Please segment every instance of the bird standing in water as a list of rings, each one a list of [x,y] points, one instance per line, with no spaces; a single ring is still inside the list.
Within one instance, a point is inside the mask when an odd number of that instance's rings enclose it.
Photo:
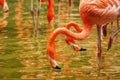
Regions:
[[[69,37],[74,40],[74,39],[77,40],[83,40],[87,38],[89,36],[92,29],[92,26],[96,24],[97,25],[98,37],[98,66],[100,66],[100,61],[102,52],[101,43],[101,25],[112,22],[117,19],[120,15],[120,0],[80,0],[79,10],[83,25],[83,28],[82,28],[75,24],[76,25],[72,25],[75,27],[79,27],[80,31],[79,32],[81,33],[75,33],[65,28],[58,28],[55,30],[53,32],[51,36],[50,40],[48,44],[47,51],[47,55],[50,61],[50,63],[52,67],[57,69],[61,69],[58,65],[56,61],[55,60],[55,54],[56,54],[54,42],[57,36],[60,34],[67,35],[65,36]]]

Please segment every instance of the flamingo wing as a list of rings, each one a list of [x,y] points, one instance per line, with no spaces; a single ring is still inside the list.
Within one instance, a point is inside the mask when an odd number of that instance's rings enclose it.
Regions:
[[[120,14],[120,7],[119,3],[120,5],[120,0],[92,0],[91,2],[87,2],[87,3],[83,1],[82,4],[81,6],[80,4],[80,12],[83,17],[86,16],[88,19],[88,21],[91,21],[91,24],[92,23],[95,24],[104,24],[110,22],[111,22],[116,19],[117,19],[117,18]],[[95,21],[93,22],[92,21]]]

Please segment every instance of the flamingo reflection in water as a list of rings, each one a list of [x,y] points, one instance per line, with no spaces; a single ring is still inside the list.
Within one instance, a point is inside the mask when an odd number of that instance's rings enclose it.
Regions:
[[[55,30],[54,30],[52,34],[49,42],[47,48],[47,55],[49,59],[50,63],[52,67],[57,69],[61,69],[61,68],[57,63],[55,60],[55,54],[56,54],[54,42],[56,38],[59,34],[61,34],[65,35],[68,39],[68,40],[67,39],[65,40],[69,43],[67,44],[74,44],[74,40],[83,40],[87,38],[89,36],[92,29],[92,26],[96,24],[97,25],[98,39],[98,66],[100,69],[100,63],[102,51],[101,42],[101,33],[102,25],[105,24],[110,23],[117,19],[119,16],[120,18],[120,0],[80,0],[79,10],[81,18],[82,18],[83,26],[83,28],[80,27],[77,23],[71,22],[66,25],[72,24],[73,28],[74,27],[79,29],[75,29],[80,33],[75,33],[65,28],[58,28]],[[116,34],[118,33],[120,29],[114,33]],[[71,41],[68,41],[69,40],[71,39]],[[82,49],[81,47],[80,49]]]

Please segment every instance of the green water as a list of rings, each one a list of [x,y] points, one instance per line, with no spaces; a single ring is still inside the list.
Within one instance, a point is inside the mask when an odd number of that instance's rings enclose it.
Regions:
[[[58,4],[57,0],[55,0],[55,17],[54,21],[50,24],[47,23],[46,14],[47,6],[46,8],[46,3],[42,3],[42,7],[39,22],[39,33],[37,33],[37,37],[33,31],[34,26],[33,25],[32,17],[30,13],[30,0],[6,0],[8,1],[9,9],[9,14],[8,18],[5,19],[8,23],[6,27],[0,29],[0,80],[6,79],[13,80],[25,79],[26,80],[37,80],[35,79],[42,80],[119,80],[120,78],[120,40],[119,34],[115,39],[113,43],[113,46],[110,51],[107,51],[107,47],[108,39],[111,33],[113,33],[116,28],[117,30],[116,24],[115,22],[112,28],[113,29],[108,28],[108,34],[107,38],[103,37],[102,46],[103,52],[100,72],[98,71],[97,62],[97,36],[96,27],[93,27],[93,29],[90,36],[85,40],[81,41],[77,41],[77,44],[82,47],[87,48],[87,51],[83,52],[79,52],[75,51],[69,46],[65,43],[63,35],[58,36],[55,43],[56,47],[56,59],[58,63],[62,68],[61,70],[56,70],[50,67],[49,61],[48,60],[46,56],[46,49],[49,39],[51,32],[55,29],[59,27],[64,27],[68,22],[73,21],[77,22],[80,25],[82,25],[78,9],[79,4],[79,0],[74,0],[73,6],[71,9],[67,4],[67,0],[61,0],[60,9],[58,12]],[[37,5],[36,7],[35,1],[34,6],[36,10]],[[0,15],[2,18],[2,12],[1,10]],[[73,28],[71,30],[75,31]],[[59,17],[58,15],[59,12]]]

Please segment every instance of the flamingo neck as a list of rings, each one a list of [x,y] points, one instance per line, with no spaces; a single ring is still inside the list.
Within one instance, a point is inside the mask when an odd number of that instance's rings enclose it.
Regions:
[[[72,28],[70,27],[72,26],[79,32],[83,31],[82,30],[82,29],[78,24],[74,22],[71,22],[67,24],[66,27],[68,29]]]
[[[54,0],[48,0],[47,9],[48,7],[47,16],[48,22],[50,23],[52,19],[53,21],[54,17]]]
[[[57,36],[57,35],[62,34],[72,38],[76,40],[82,40],[89,36],[90,33],[92,28],[92,25],[89,25],[85,24],[83,28],[84,29],[80,29],[83,31],[79,31],[82,33],[75,33],[65,28],[59,28],[55,30],[52,34],[51,38],[50,39],[50,43],[49,44],[53,45],[55,40]],[[68,27],[69,29],[70,25],[79,26],[73,23],[70,24],[66,26]],[[76,28],[77,28],[77,27],[76,26]]]
[[[48,0],[48,8],[50,6],[54,6],[54,0]]]

